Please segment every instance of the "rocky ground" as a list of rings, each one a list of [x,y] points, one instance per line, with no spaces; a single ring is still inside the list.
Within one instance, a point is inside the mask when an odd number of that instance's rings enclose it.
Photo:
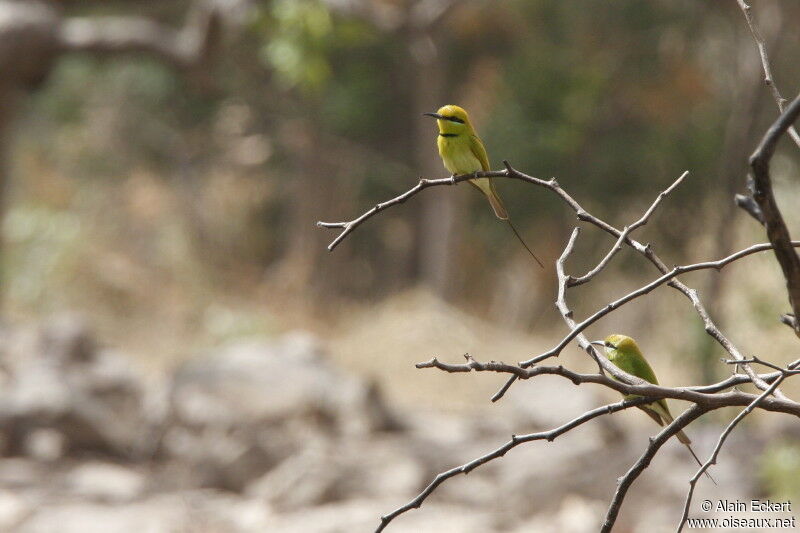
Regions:
[[[376,387],[334,367],[311,336],[295,332],[270,342],[241,343],[193,358],[161,381],[143,378],[122,354],[96,346],[87,328],[76,317],[61,317],[42,327],[5,328],[0,337],[0,531],[72,533],[221,532],[331,533],[374,530],[380,516],[410,499],[438,473],[503,444],[510,434],[547,429],[602,403],[590,388],[567,386],[560,380],[544,378],[507,399],[514,404],[499,417],[486,410],[456,414],[388,405]],[[602,418],[552,442],[535,442],[510,452],[506,457],[445,483],[421,508],[398,518],[388,531],[439,532],[596,532],[616,482],[643,448],[651,431],[627,424],[631,414]],[[618,531],[673,531],[688,479],[694,471],[685,450],[676,444],[665,448],[639,482],[623,508]],[[734,434],[714,473],[720,486],[702,482],[694,499],[749,498],[760,495],[752,461],[762,442],[746,428]],[[708,453],[720,427],[711,424],[691,429],[698,448]]]

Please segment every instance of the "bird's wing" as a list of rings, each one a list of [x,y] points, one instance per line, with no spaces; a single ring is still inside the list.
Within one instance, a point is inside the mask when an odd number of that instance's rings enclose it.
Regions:
[[[661,408],[657,410],[661,412],[661,417],[664,419],[664,423],[661,425],[666,425],[671,424],[674,420],[671,414],[666,406],[666,401],[662,399],[654,405],[661,407]],[[691,441],[687,435],[682,431],[678,431],[676,435],[679,441],[688,446],[691,444]],[[692,452],[693,456],[694,454],[693,450]],[[662,408],[664,411],[662,412]]]
[[[630,369],[624,369],[628,372],[652,384],[658,385],[658,381],[655,373],[645,357],[640,353],[636,353],[629,360]]]
[[[483,170],[486,171],[490,170],[490,167],[487,153],[485,148],[480,138],[475,135],[472,135],[470,141],[470,147],[473,154],[479,161]]]
[[[660,414],[649,405],[638,406],[639,408],[651,417],[658,425],[662,426],[664,425]]]

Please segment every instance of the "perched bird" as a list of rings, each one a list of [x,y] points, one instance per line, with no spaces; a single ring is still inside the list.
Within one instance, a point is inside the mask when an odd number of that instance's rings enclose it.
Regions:
[[[447,170],[454,175],[469,174],[478,171],[489,171],[490,167],[487,152],[481,140],[476,133],[465,110],[457,105],[445,105],[435,113],[423,113],[437,119],[439,134],[437,143],[439,153]],[[516,236],[540,267],[545,268],[542,263],[531,250],[522,238],[510,220],[506,209],[495,188],[493,180],[486,178],[476,178],[468,181],[486,196],[497,218],[506,221]]]
[[[614,365],[626,372],[658,386],[656,375],[632,337],[619,334],[612,334],[603,341],[594,341],[590,343],[606,347],[605,351],[608,358]],[[669,425],[674,419],[669,410],[666,400],[662,398],[650,404],[642,405],[638,407],[645,412],[661,426]],[[691,441],[681,429],[676,435],[679,441],[685,445],[699,465],[703,465],[691,447]],[[626,400],[641,397],[637,395],[625,395]],[[706,472],[704,473],[716,484],[713,478]]]

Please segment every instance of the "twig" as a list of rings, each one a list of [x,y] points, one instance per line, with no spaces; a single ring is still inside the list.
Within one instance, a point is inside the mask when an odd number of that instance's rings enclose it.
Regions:
[[[571,278],[565,272],[565,264],[567,259],[571,254],[574,248],[575,243],[580,232],[580,227],[575,227],[564,250],[556,263],[557,283],[558,288],[557,292],[556,307],[569,328],[573,329],[577,326],[573,317],[573,313],[566,304],[566,292]],[[603,357],[599,354],[596,349],[582,333],[576,336],[579,346],[591,356],[598,365],[601,373],[602,373],[604,366],[602,362]],[[610,260],[613,251],[624,240],[626,232],[628,233],[634,228],[635,224],[625,229],[621,235],[619,240],[606,257]],[[584,278],[591,279],[596,273],[589,272]],[[595,270],[600,272],[602,261]]]
[[[646,223],[663,198],[676,188],[688,174],[687,170],[669,187],[660,193],[654,202],[639,220],[621,232],[586,212],[565,192],[553,180],[544,184],[558,194],[577,212],[578,218],[592,223],[617,237],[617,242],[606,257],[609,262],[620,243],[626,242],[652,262],[662,274],[668,273],[668,269],[649,245],[643,245],[628,237],[632,230]],[[696,292],[677,280],[671,279],[668,284],[688,297],[704,323],[706,332],[721,344],[731,356],[738,360],[744,358],[738,350],[721,332],[712,321]],[[570,278],[559,278],[559,297],[557,301],[557,307],[570,328],[574,330],[575,324],[570,310],[563,301],[566,288]],[[512,377],[491,397],[491,401],[495,402],[501,399],[516,379]],[[745,365],[744,369],[755,385],[763,390],[767,388],[767,384],[759,379],[753,370]],[[588,352],[602,368],[604,363],[598,358],[595,350],[589,345]],[[603,260],[600,265],[584,277],[589,279],[602,269]],[[505,160],[506,171],[516,172]],[[569,251],[570,254],[572,246],[568,244]],[[584,343],[580,346],[586,350]]]
[[[443,363],[436,358],[416,364],[417,368],[433,368],[452,373],[463,373],[472,371],[510,374],[520,379],[528,379],[541,375],[551,375],[563,377],[576,385],[587,383],[598,384],[616,391],[624,395],[636,395],[659,399],[675,399],[691,402],[710,409],[728,406],[746,406],[757,396],[740,391],[719,392],[736,385],[752,382],[750,376],[734,375],[716,384],[690,387],[666,387],[650,383],[619,369],[602,357],[603,368],[616,379],[600,373],[587,374],[575,372],[562,366],[539,366],[523,369],[515,365],[494,361],[483,363],[477,361],[470,357],[466,364],[455,364]],[[771,398],[760,407],[770,411],[781,412],[800,416],[800,403],[786,399]],[[758,375],[763,381],[771,383],[784,372],[797,373],[794,369],[782,370],[778,372]],[[795,367],[800,365],[799,360],[792,363]]]
[[[415,187],[388,201],[377,205],[357,218],[346,222],[317,222],[318,226],[344,230],[329,244],[328,249],[332,250],[356,228],[368,219],[387,208],[404,202],[425,188],[436,186],[451,185],[478,177],[515,179],[548,189],[560,197],[569,207],[575,211],[578,219],[592,224],[618,239],[623,235],[621,231],[583,209],[579,203],[560,187],[556,179],[542,180],[516,170],[507,161],[503,161],[505,169],[500,171],[485,171],[435,180],[421,179]],[[670,279],[667,285],[679,291],[689,299],[703,322],[707,333],[713,338],[735,359],[744,359],[744,357],[731,341],[717,328],[695,291],[676,279]],[[644,256],[663,274],[669,273],[670,269],[653,250],[650,245],[644,245],[628,236],[624,236],[625,243]],[[747,365],[743,365],[744,370],[758,388],[764,390],[769,386]],[[494,402],[503,396],[512,383],[508,382],[492,398]],[[780,396],[780,390],[775,392]]]
[[[754,179],[753,198],[758,205],[764,217],[767,235],[772,245],[777,260],[781,267],[785,279],[790,303],[795,316],[800,316],[800,259],[793,248],[790,235],[774,196],[769,169],[770,162],[780,138],[800,115],[800,96],[798,96],[786,109],[769,129],[750,159]],[[795,323],[795,333],[800,337],[800,327]]]
[[[755,399],[732,420],[721,434],[709,458],[697,471],[693,477],[689,480],[689,487],[681,519],[677,529],[677,533],[681,532],[688,518],[688,514],[696,484],[699,478],[711,465],[716,463],[716,460],[725,441],[736,425],[758,406],[758,404],[769,396],[789,374],[781,369],[782,375],[775,380],[766,391],[764,391]],[[755,360],[751,362],[764,363],[759,360]]]
[[[565,295],[570,277],[565,274],[564,265],[568,256],[572,253],[575,243],[580,232],[580,227],[575,227],[572,232],[567,244],[564,249],[561,255],[556,262],[556,270],[558,282],[558,288],[556,302],[556,306],[567,325],[571,330],[575,330],[576,324],[573,318],[573,312],[566,306]],[[598,365],[600,372],[603,372],[603,365],[601,361],[601,357],[593,346],[582,333],[575,336],[581,348],[587,352],[595,361]],[[505,393],[515,380],[523,376],[515,374],[491,397],[491,401],[495,402],[502,398]],[[623,241],[629,230],[626,228],[612,251]]]
[[[333,251],[343,240],[359,226],[371,217],[388,208],[403,203],[424,189],[435,186],[448,185],[454,185],[466,180],[473,179],[478,175],[484,173],[478,173],[456,176],[434,180],[421,178],[415,186],[403,193],[387,201],[377,204],[371,209],[367,211],[357,218],[346,222],[328,222],[318,221],[316,226],[327,228],[340,229],[344,230],[327,246],[328,251]]]
[[[794,314],[790,313],[780,315],[780,321],[784,324],[794,329],[798,328],[798,322],[796,319]]]
[[[587,282],[604,269],[616,253],[620,251],[624,242],[630,233],[647,223],[655,210],[664,198],[680,185],[685,178],[690,174],[686,170],[682,175],[677,178],[675,182],[662,192],[660,192],[654,201],[641,217],[630,225],[624,228],[614,245],[596,267],[583,276],[576,277],[569,276],[567,280],[567,286],[569,288],[583,284]]]
[[[748,26],[757,46],[764,74],[764,82],[766,86],[770,88],[771,92],[780,112],[784,112],[787,100],[782,96],[773,78],[770,61],[767,53],[765,41],[757,27],[752,12],[752,7],[743,0],[737,0],[739,6],[743,12]],[[795,143],[800,147],[800,136],[794,127],[789,127],[789,134]]]
[[[744,362],[763,365],[776,370],[783,375],[789,375],[800,374],[800,370],[795,369],[798,364],[798,360],[788,365],[785,369],[776,364],[761,359],[754,356],[753,357],[744,361],[728,360],[723,360],[724,363],[729,364],[734,364],[738,365]]]
[[[720,394],[716,392],[734,385],[749,382],[750,378],[742,375],[732,376],[722,382],[704,387],[668,388],[645,382],[640,385],[631,385],[614,380],[602,374],[580,374],[562,367],[546,367],[540,366],[523,370],[516,366],[497,362],[481,363],[469,356],[466,364],[451,364],[441,363],[435,358],[425,363],[418,363],[417,368],[436,368],[449,372],[490,371],[511,373],[523,379],[542,374],[560,375],[576,383],[598,383],[626,394],[638,395],[640,399],[672,398],[696,402],[693,406],[678,417],[651,440],[647,450],[620,480],[610,505],[601,531],[611,531],[628,490],[633,483],[648,466],[662,445],[673,435],[706,412],[727,406],[740,405],[746,407],[735,422],[726,429],[712,457],[714,461],[724,440],[738,421],[757,407],[772,411],[777,411],[800,416],[800,403],[769,397],[786,377],[799,373],[795,368],[800,366],[800,359],[773,373],[760,375],[759,378],[772,383],[766,391],[757,396],[739,391],[733,391]],[[461,473],[467,473],[476,467],[502,455],[517,444],[512,441],[494,451],[460,467],[439,474],[425,490],[412,501],[382,519],[381,528],[399,514],[420,506],[422,502],[443,480]],[[713,461],[709,460],[693,479],[697,480]],[[760,364],[765,362],[757,358],[751,358],[746,362]],[[766,364],[771,367],[778,365]]]
[[[559,355],[566,345],[588,327],[610,312],[635,299],[648,293],[679,275],[696,270],[711,269],[720,270],[731,263],[754,253],[771,249],[773,245],[766,243],[754,245],[716,261],[709,261],[676,267],[647,284],[609,303],[581,322],[575,325],[569,333],[553,348],[519,364],[523,367],[528,367],[551,357]],[[791,247],[800,246],[800,241],[791,241]],[[745,358],[736,358],[740,364],[746,365]]]
[[[763,214],[758,206],[751,196],[747,196],[742,194],[736,194],[734,197],[735,204],[746,212],[763,226],[765,225],[765,222]]]
[[[691,422],[709,410],[698,405],[694,405],[685,411],[668,425],[662,429],[657,436],[652,438],[645,452],[620,480],[609,507],[603,524],[601,528],[601,533],[607,533],[611,531],[616,521],[620,509],[629,488],[638,477],[649,465],[652,459],[664,443],[671,437]]]
[[[547,431],[518,436],[514,434],[508,442],[494,450],[469,462],[438,474],[426,488],[413,499],[404,505],[381,517],[381,521],[375,532],[380,533],[396,517],[412,509],[419,508],[428,496],[442,483],[448,479],[460,474],[467,474],[476,468],[495,459],[502,457],[510,450],[523,443],[539,440],[552,441],[559,436],[597,417],[655,401],[652,399],[643,397],[606,405],[589,411],[565,424]]]

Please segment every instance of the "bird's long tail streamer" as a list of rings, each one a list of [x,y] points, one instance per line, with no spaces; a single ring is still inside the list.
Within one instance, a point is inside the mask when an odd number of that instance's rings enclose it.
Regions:
[[[541,268],[545,268],[543,264],[539,259],[532,251],[521,236],[510,219],[505,219],[511,229],[517,238],[533,258],[537,262]]]
[[[690,445],[686,444],[686,447],[690,452],[698,464],[702,467],[703,464],[697,456],[693,450]],[[714,478],[707,472],[709,471],[704,471],[704,474],[716,485],[718,485]]]

